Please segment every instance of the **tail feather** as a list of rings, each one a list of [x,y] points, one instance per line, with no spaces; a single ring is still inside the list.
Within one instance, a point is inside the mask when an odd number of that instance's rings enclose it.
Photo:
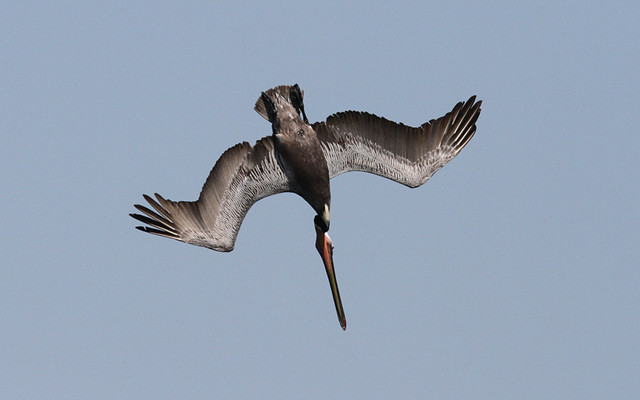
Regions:
[[[254,108],[262,117],[271,122],[269,116],[268,108],[263,97],[265,95],[274,103],[276,107],[284,102],[295,105],[302,104],[304,93],[296,84],[292,86],[288,85],[281,85],[263,92],[256,102]],[[292,97],[292,89],[295,88],[295,90]],[[296,109],[300,110],[300,106],[296,106]]]

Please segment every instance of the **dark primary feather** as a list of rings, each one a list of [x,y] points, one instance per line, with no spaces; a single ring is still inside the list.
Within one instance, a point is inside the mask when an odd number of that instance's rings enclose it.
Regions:
[[[155,193],[156,200],[147,195],[143,196],[155,211],[136,203],[135,207],[145,215],[130,214],[135,218],[151,227],[136,227],[146,232],[221,251],[231,251],[243,220],[250,207],[257,201],[267,196],[289,190],[289,183],[286,176],[276,161],[272,137],[265,137],[252,146],[245,142],[228,149],[219,159],[210,173],[197,201],[170,201]]]
[[[331,177],[350,171],[362,171],[376,174],[412,187],[420,186],[440,168],[457,155],[475,133],[476,128],[475,123],[480,113],[481,101],[475,102],[474,95],[466,102],[459,102],[451,112],[436,120],[432,120],[417,128],[394,122],[368,113],[352,111],[342,112],[332,115],[324,122],[317,122],[313,126],[322,145]]]

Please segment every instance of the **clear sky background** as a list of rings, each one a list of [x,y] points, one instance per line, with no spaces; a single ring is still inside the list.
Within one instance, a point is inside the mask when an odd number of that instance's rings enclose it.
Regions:
[[[409,398],[460,399],[640,399],[640,131],[640,55],[637,2],[350,2],[210,2],[171,4],[163,2],[14,2],[0,5],[0,219],[0,399],[14,399]],[[260,201],[248,213],[233,252],[224,254],[141,233],[128,215],[144,193],[158,192],[172,199],[195,200],[212,166],[225,149],[244,140],[252,142],[270,133],[270,125],[251,109],[260,92],[276,85],[297,83],[304,89],[307,114],[314,122],[343,109],[364,110],[414,126],[445,114],[458,102],[475,94],[484,101],[476,135],[461,154],[423,186],[414,190],[372,175],[352,172],[332,180],[332,235],[337,273],[348,322],[346,333],[339,327],[322,263],[314,247],[313,210],[300,198],[289,193]]]

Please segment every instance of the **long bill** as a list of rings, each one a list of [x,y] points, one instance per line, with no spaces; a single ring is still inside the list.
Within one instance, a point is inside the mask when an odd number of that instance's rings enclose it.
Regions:
[[[337,314],[341,326],[343,330],[346,330],[346,319],[341,300],[337,283],[332,256],[333,254],[333,245],[329,236],[326,232],[324,232],[316,226],[316,231],[317,235],[316,242],[316,247],[322,258],[327,274]]]

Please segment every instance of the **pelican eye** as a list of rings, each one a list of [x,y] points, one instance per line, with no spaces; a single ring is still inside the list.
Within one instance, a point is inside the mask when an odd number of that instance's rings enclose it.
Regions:
[[[329,228],[322,218],[318,215],[317,214],[314,218],[314,222],[317,227],[323,232],[327,232],[329,229]]]
[[[305,135],[304,134],[304,131],[301,127],[299,130],[298,128],[297,134],[301,136]]]

